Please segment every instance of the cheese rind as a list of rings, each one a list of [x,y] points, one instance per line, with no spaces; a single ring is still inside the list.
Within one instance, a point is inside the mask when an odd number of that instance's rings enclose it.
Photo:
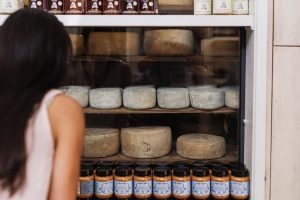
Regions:
[[[240,46],[239,37],[212,37],[214,38],[202,39],[201,42],[201,54],[207,56],[239,56],[240,54]]]
[[[182,157],[190,159],[214,159],[219,158],[225,155],[226,149],[225,139],[223,138],[224,137],[207,134],[188,134],[178,137],[176,145],[177,154]]]
[[[156,89],[151,86],[132,86],[130,87],[126,87],[123,92],[123,103],[124,107],[131,109],[149,109],[154,107],[156,103]]]
[[[204,89],[192,89],[188,92],[190,93],[190,98],[192,107],[199,109],[215,109],[223,107],[225,102],[225,95],[224,91],[221,90],[216,88],[208,88]]]
[[[158,88],[157,92],[158,106],[162,108],[171,109],[181,109],[189,107],[190,105],[189,93],[187,88]]]
[[[155,158],[162,157],[166,155],[171,151],[172,141],[172,136],[170,127],[166,127],[160,126],[162,127],[143,127],[129,128],[125,128],[121,130],[121,145],[122,153],[128,157],[139,158]]]
[[[94,108],[103,109],[113,109],[118,108],[122,106],[122,89],[120,88],[96,88],[98,89],[94,89],[90,90],[89,94],[90,106]]]
[[[239,109],[239,103],[240,99],[239,90],[238,88],[233,88],[231,89],[227,89],[225,92],[225,106],[231,108],[235,109]]]
[[[90,129],[86,129],[86,133],[84,143],[83,153],[83,157],[106,157],[111,156],[117,153],[118,153],[120,145],[120,134],[118,129],[112,129],[114,128],[109,129],[95,128],[88,128]]]
[[[89,93],[90,87],[88,86],[65,86],[60,88],[60,90],[67,96],[71,97],[77,101],[82,107],[87,107],[89,102]]]
[[[69,34],[70,39],[71,41],[72,47],[72,51],[74,56],[83,55],[84,53],[84,39],[83,35],[71,34]]]

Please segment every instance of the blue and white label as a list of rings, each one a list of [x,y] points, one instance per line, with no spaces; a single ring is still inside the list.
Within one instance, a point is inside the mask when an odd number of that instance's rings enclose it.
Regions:
[[[111,180],[112,181],[103,182],[99,181],[95,181],[95,194],[100,195],[109,195],[113,194],[113,181]]]
[[[210,195],[210,181],[198,182],[200,181],[192,181],[192,194],[198,196],[206,196]]]
[[[142,181],[134,181],[134,194],[141,195],[151,195],[152,193],[152,181],[140,182]]]
[[[117,195],[131,195],[133,190],[133,181],[125,181],[127,182],[121,181],[114,181],[114,193]]]
[[[172,194],[178,196],[183,196],[190,195],[191,193],[191,182],[189,181],[180,182],[176,181],[172,181]]]
[[[89,194],[93,195],[94,193],[94,181],[82,181],[78,183],[77,194],[80,195],[78,194],[85,195],[89,195]]]
[[[243,197],[249,196],[250,192],[249,193],[250,189],[250,183],[248,182],[241,182],[231,181],[230,184],[230,192],[231,194],[236,196]]]
[[[161,182],[157,181],[153,181],[153,194],[156,195],[164,196],[171,195],[172,190],[171,189],[171,181]]]
[[[223,196],[228,196],[229,194],[229,181],[223,182],[221,182],[211,181],[211,194],[213,195],[222,197]]]

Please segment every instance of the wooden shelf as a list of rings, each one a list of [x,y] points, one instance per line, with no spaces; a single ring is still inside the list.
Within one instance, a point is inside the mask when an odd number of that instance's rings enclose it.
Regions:
[[[194,114],[206,113],[219,114],[225,114],[236,113],[239,111],[234,109],[224,107],[219,109],[213,110],[202,110],[193,108],[177,109],[172,110],[170,109],[156,108],[140,110],[136,110],[124,108],[112,109],[101,109],[89,108],[85,108],[84,110],[86,114]]]

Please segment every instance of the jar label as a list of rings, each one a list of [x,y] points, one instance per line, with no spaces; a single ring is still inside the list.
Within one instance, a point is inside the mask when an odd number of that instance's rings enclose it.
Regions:
[[[113,194],[113,182],[112,180],[110,181],[105,182],[95,181],[95,194],[100,195],[108,195]]]
[[[77,194],[80,195],[93,195],[94,193],[94,181],[83,181],[78,183]]]
[[[114,191],[116,195],[128,195],[132,194],[132,180],[128,181],[114,181]]]
[[[189,181],[180,182],[176,181],[172,181],[172,191],[173,195],[182,196],[190,195],[191,189],[191,182]]]
[[[162,182],[154,181],[153,182],[153,191],[154,195],[161,195],[159,196],[166,195],[171,195],[171,181]]]
[[[143,195],[151,195],[152,193],[152,181],[141,182],[139,181],[134,181],[134,194]]]
[[[202,196],[206,196],[210,194],[210,181],[201,182],[197,181],[192,181],[192,193],[193,195]]]
[[[195,0],[194,10],[194,14],[211,14],[211,0]]]
[[[211,193],[216,196],[225,196],[229,195],[229,181],[223,182],[221,182],[211,181]]]
[[[9,10],[14,11],[20,8],[20,4],[19,0],[4,0],[0,2],[0,8],[4,10]]]
[[[230,192],[233,196],[234,195],[242,197],[247,196],[251,193],[249,192],[250,190],[250,183],[248,182],[241,182],[231,181],[230,184]]]
[[[248,0],[234,0],[232,5],[233,13],[243,13],[248,14]]]
[[[224,13],[231,14],[232,10],[231,0],[214,0],[214,5],[213,3],[214,11],[214,12],[218,13],[221,12],[219,13]]]

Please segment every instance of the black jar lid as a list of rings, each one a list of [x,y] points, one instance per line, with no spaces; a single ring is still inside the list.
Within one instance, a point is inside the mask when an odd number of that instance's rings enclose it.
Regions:
[[[205,177],[209,176],[209,171],[208,167],[194,167],[192,170],[193,175],[197,177]]]
[[[229,162],[227,165],[228,169],[231,170],[234,168],[238,168],[242,167],[245,168],[245,165],[243,163],[237,162]]]
[[[85,177],[90,176],[94,174],[93,172],[93,168],[85,168],[80,170],[80,175],[81,177]]]
[[[99,161],[96,163],[97,167],[104,166],[105,166],[113,168],[115,167],[115,162],[111,161]]]
[[[249,171],[244,167],[234,167],[233,169],[232,167],[231,175],[237,177],[248,177],[249,175]]]
[[[185,161],[177,161],[175,162],[174,162],[172,166],[174,167],[172,168],[181,167],[190,167],[190,163]]]
[[[143,166],[139,166],[135,168],[134,174],[137,176],[143,177],[147,176],[151,176],[151,168],[149,167]]]
[[[128,161],[120,161],[122,162],[118,162],[117,165],[121,167],[122,166],[128,167],[132,167],[132,163]]]
[[[135,166],[138,167],[150,167],[151,168],[152,167],[152,163],[143,161],[139,161],[135,163]]]
[[[116,176],[124,177],[129,176],[133,175],[132,174],[132,168],[127,166],[121,166],[117,167],[115,172]]]
[[[208,162],[207,164],[210,170],[211,169],[217,167],[226,167],[226,164],[222,163],[223,162],[211,161],[213,162]]]
[[[171,171],[169,167],[157,167],[155,168],[154,169],[154,176],[160,177],[164,177],[169,176],[171,175]]]
[[[80,165],[81,167],[81,169],[86,169],[91,168],[95,169],[96,167],[96,163],[92,161],[88,160],[84,160],[86,161],[82,161]]]
[[[208,165],[202,161],[198,160],[200,161],[196,161],[191,164],[192,169],[193,168],[198,167],[208,167]]]
[[[113,172],[112,174],[113,169],[112,167],[106,166],[98,166],[100,167],[96,168],[96,175],[102,177],[108,176],[112,176]]]
[[[212,168],[212,176],[221,177],[227,177],[228,175],[228,169],[225,167],[216,167]]]
[[[173,169],[173,175],[178,177],[182,177],[189,176],[190,174],[190,169],[187,167],[176,167],[174,168]]]
[[[156,162],[154,165],[155,169],[157,167],[170,167],[170,164],[166,162]]]

